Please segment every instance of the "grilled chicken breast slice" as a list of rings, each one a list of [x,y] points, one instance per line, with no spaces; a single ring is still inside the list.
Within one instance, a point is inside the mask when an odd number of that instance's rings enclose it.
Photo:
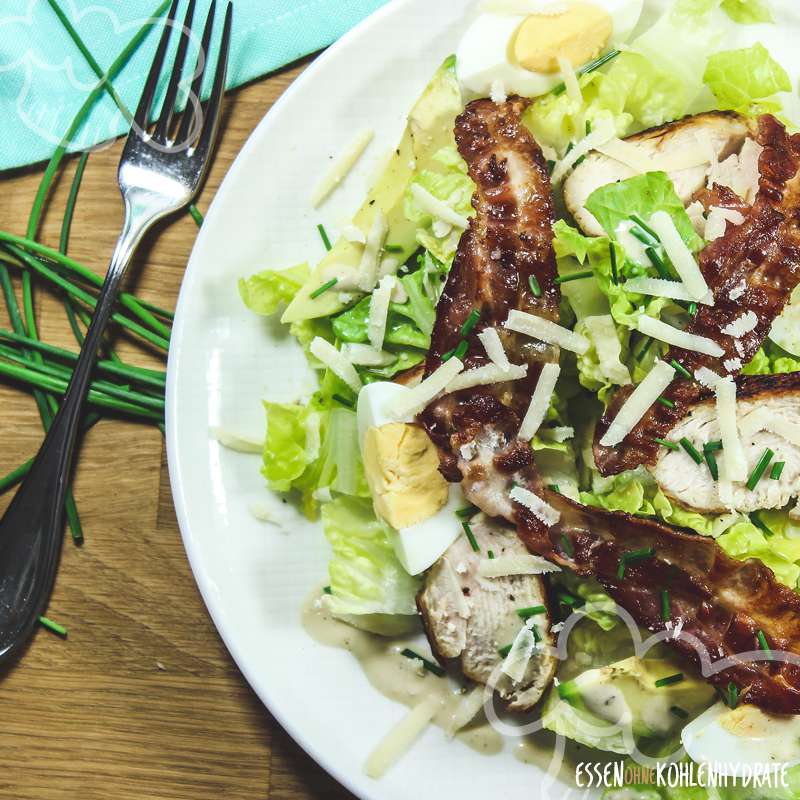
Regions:
[[[513,642],[523,623],[516,610],[547,604],[546,588],[542,576],[534,575],[487,578],[479,576],[479,567],[490,549],[497,557],[508,555],[527,555],[528,551],[513,528],[479,514],[470,525],[480,551],[475,553],[466,537],[459,537],[428,573],[417,602],[432,649],[440,660],[457,663],[465,676],[478,683],[495,683],[497,691],[511,710],[522,711],[532,708],[552,681],[556,668],[556,658],[539,647],[530,659],[523,680],[516,684],[499,670],[504,660],[498,650]],[[535,622],[542,645],[554,645],[549,613],[535,616]]]
[[[695,147],[702,142],[720,162],[740,152],[751,131],[747,120],[733,112],[710,112],[693,116],[628,137],[625,141],[636,148],[644,160],[650,160],[656,169],[658,157],[677,156],[689,146]],[[585,207],[586,201],[595,190],[603,186],[633,177],[637,174],[631,167],[596,151],[591,153],[572,173],[564,183],[564,199],[567,208],[586,235],[600,236],[606,234],[597,220]],[[710,162],[699,166],[667,172],[684,204],[688,205],[698,191],[704,188],[710,171]]]
[[[800,374],[739,379],[738,386],[737,420],[751,474],[768,448],[775,454],[772,463],[785,462],[779,479],[772,479],[768,470],[752,491],[742,485],[715,480],[706,464],[697,465],[685,450],[665,450],[651,471],[664,493],[684,506],[705,513],[722,513],[728,510],[747,513],[761,509],[778,509],[784,507],[800,494]],[[668,440],[678,442],[685,436],[701,453],[703,444],[721,439],[714,400],[709,398],[695,407],[670,433]]]

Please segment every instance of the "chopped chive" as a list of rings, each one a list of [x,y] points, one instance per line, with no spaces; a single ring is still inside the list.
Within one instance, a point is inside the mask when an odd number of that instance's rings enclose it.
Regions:
[[[671,618],[671,606],[669,593],[667,589],[663,589],[661,592],[661,612],[662,620],[666,622]]]
[[[564,276],[560,276],[555,279],[555,283],[560,285],[566,283],[591,277],[593,277],[594,271],[590,269],[572,273]]]
[[[585,128],[587,137],[592,131],[592,124],[591,120],[587,119],[585,122]]]
[[[715,440],[707,443],[703,445],[703,449],[709,452],[718,451],[723,449],[723,445],[721,440]]]
[[[760,647],[767,655],[770,660],[772,659],[772,653],[763,630],[758,630],[757,635],[758,642]]]
[[[772,469],[770,473],[770,478],[773,480],[780,480],[785,465],[785,461],[779,461],[774,463]]]
[[[467,537],[471,547],[474,552],[479,552],[479,547],[472,531],[471,527],[467,521],[463,521],[462,526]]]
[[[749,490],[753,491],[758,483],[761,479],[769,464],[774,456],[774,452],[769,448],[767,448],[758,463],[755,467],[748,480],[746,485]]]
[[[331,251],[332,246],[326,230],[323,224],[318,224],[317,228],[323,243],[327,251]]]
[[[464,519],[468,519],[474,516],[478,513],[479,509],[474,506],[471,506],[459,509],[455,512],[458,517]]]
[[[495,555],[493,551],[493,550],[490,549],[487,551],[488,557],[491,560],[495,559]]]
[[[636,356],[637,361],[641,362],[644,358],[656,340],[651,337],[646,337],[646,341],[644,345],[640,350]]]
[[[558,684],[557,689],[559,697],[563,700],[570,702],[574,699],[580,696],[580,692],[574,681],[572,680]]]
[[[688,314],[691,316],[695,316],[698,310],[698,306],[696,302],[690,302],[687,308]]]
[[[704,448],[703,454],[710,473],[714,481],[718,481],[719,477],[719,468],[713,451]]]
[[[333,394],[332,399],[342,405],[348,408],[353,408],[354,404],[353,402],[349,400],[338,394]]]
[[[737,707],[738,703],[738,687],[734,683],[730,682],[727,688],[727,693],[726,702],[729,707],[733,709]]]
[[[535,297],[542,297],[542,290],[540,285],[535,275],[530,275],[528,279],[528,283],[531,290]]]
[[[63,626],[51,620],[44,616],[39,616],[39,622],[41,625],[59,636],[66,637],[68,633],[67,629]]]
[[[442,361],[447,361],[454,357],[462,360],[468,349],[468,343],[466,340],[462,340],[455,348],[449,351],[442,356]]]
[[[546,162],[547,170],[549,175],[552,175],[556,164],[557,163],[553,160],[549,160]]]
[[[772,537],[774,533],[760,518],[757,512],[753,512],[748,515],[751,523],[761,530],[764,535],[768,538]]]
[[[654,240],[638,227],[633,226],[630,231],[631,235],[633,236],[643,244],[649,247],[653,246],[655,244]]]
[[[462,326],[460,332],[462,337],[468,336],[472,331],[480,320],[481,314],[477,309],[473,309],[469,316]]]
[[[680,443],[683,448],[697,465],[701,465],[703,462],[703,457],[700,453],[688,438],[682,436]]]
[[[690,380],[692,379],[692,376],[687,369],[680,364],[676,359],[672,359],[670,363],[673,368],[683,377]]]
[[[571,594],[567,592],[561,592],[559,595],[559,602],[566,606],[574,608],[575,607],[581,605],[580,599]]]
[[[422,662],[424,669],[439,677],[444,677],[445,671],[441,666],[422,656],[421,656],[409,648],[406,648],[401,651],[401,655],[412,660],[418,660]]]
[[[584,154],[579,157],[575,162],[574,167],[580,166],[586,159],[588,157]]]
[[[498,652],[501,657],[506,658],[510,652],[512,648],[512,644],[508,644],[498,649]]]
[[[310,298],[315,299],[322,295],[338,283],[338,278],[333,278],[322,285],[317,288],[317,289],[310,293]]]
[[[690,716],[688,712],[682,708],[678,706],[671,706],[670,711],[673,715],[681,719],[686,719]]]
[[[328,585],[323,588],[323,592],[326,594],[330,595],[332,594],[332,590],[331,586]]]
[[[675,409],[675,403],[667,398],[663,397],[657,398],[657,402],[669,409]]]
[[[641,217],[635,214],[631,214],[631,220],[643,230],[652,240],[656,242],[661,242],[658,236],[641,218]]]
[[[390,253],[402,253],[404,249],[401,245],[387,244],[383,248],[385,252]]]
[[[656,443],[671,450],[677,451],[680,449],[679,445],[673,442],[659,438],[654,437],[653,440]]]
[[[561,542],[562,548],[564,552],[568,557],[573,558],[574,556],[574,551],[571,543],[565,534],[562,534],[561,538]]]
[[[542,605],[535,606],[519,609],[516,612],[521,619],[526,620],[533,616],[534,616],[548,612],[546,606]]]
[[[533,635],[535,643],[539,643],[541,640],[541,636],[538,629],[535,625],[531,625],[530,629]]]
[[[617,573],[617,577],[621,580],[624,576],[626,566],[630,563],[633,563],[653,557],[655,554],[655,547],[650,547],[637,550],[624,552],[621,556]]]
[[[663,279],[670,280],[671,276],[665,262],[652,246],[645,249],[647,255],[653,263],[659,275]]]
[[[560,488],[558,484],[549,484],[547,488],[554,492],[559,494],[561,493]]]
[[[609,242],[609,251],[611,266],[611,276],[613,284],[618,284],[618,277],[617,260],[616,251],[613,242]]]
[[[588,63],[575,72],[579,77],[595,71],[607,63],[615,58],[620,54],[620,50],[614,49],[608,53]],[[551,89],[551,94],[556,95],[561,95],[567,90],[564,82]]]
[[[684,673],[678,673],[659,679],[655,681],[655,688],[661,688],[667,686],[676,684],[684,680]]]

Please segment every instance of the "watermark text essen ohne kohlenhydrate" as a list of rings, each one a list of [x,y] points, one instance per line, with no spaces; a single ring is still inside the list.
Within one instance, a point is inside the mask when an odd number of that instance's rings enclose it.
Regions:
[[[724,763],[697,764],[690,762],[675,763],[646,767],[619,762],[578,762],[575,768],[575,783],[579,789],[617,788],[633,785],[651,786],[657,788],[727,788],[733,786],[756,789],[789,789],[787,765]]]

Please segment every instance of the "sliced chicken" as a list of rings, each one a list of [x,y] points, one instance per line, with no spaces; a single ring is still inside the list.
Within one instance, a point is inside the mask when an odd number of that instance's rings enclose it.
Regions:
[[[549,612],[530,618],[540,642],[527,665],[523,679],[517,683],[499,670],[504,660],[499,650],[513,642],[525,623],[516,611],[537,606],[547,606],[546,588],[542,576],[533,575],[486,578],[479,574],[480,565],[491,550],[495,557],[514,555],[526,556],[528,551],[514,529],[498,521],[480,515],[472,519],[471,528],[480,551],[473,550],[466,536],[459,537],[428,573],[425,584],[418,597],[418,605],[433,652],[443,661],[457,662],[465,676],[481,684],[496,682],[497,691],[511,710],[524,711],[533,707],[551,682],[556,670],[556,659],[543,649],[543,645],[553,646]]]
[[[734,484],[714,479],[707,464],[697,465],[683,448],[677,451],[665,450],[652,469],[652,473],[664,492],[682,505],[704,513],[722,513],[727,510],[747,513],[755,510],[783,508],[800,494],[800,374],[740,379],[737,412],[740,434],[751,475],[768,448],[775,453],[770,466],[752,491],[742,484]],[[721,439],[714,399],[710,398],[697,405],[692,412],[675,426],[667,438],[678,443],[685,437],[702,453],[703,445]],[[772,463],[785,462],[777,480],[770,477]],[[716,458],[721,459],[721,453],[715,453]]]
[[[705,187],[710,173],[732,180],[736,177],[734,162],[727,159],[740,153],[751,131],[747,120],[733,112],[711,112],[693,116],[628,137],[624,142],[636,149],[625,148],[636,160],[648,165],[649,169],[666,171],[685,205],[689,205],[696,193]],[[564,183],[564,197],[567,208],[586,235],[600,236],[605,233],[596,219],[585,207],[586,201],[595,190],[603,186],[633,177],[640,173],[632,166],[595,150],[573,172]],[[670,162],[679,163],[691,148],[708,158],[703,164],[686,168],[669,169]],[[726,170],[720,170],[718,164],[727,163]]]

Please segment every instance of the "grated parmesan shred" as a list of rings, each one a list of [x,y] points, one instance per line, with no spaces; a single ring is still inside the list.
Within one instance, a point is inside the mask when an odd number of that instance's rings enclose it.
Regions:
[[[358,288],[365,292],[371,292],[378,280],[381,255],[388,231],[388,223],[385,216],[380,209],[376,208],[373,223],[366,238],[366,243],[363,250],[358,271]]]
[[[413,183],[410,190],[413,197],[422,210],[434,217],[442,222],[458,228],[465,229],[469,226],[469,222],[468,218],[456,212],[450,205],[434,196],[418,183]]]
[[[693,255],[683,240],[670,215],[663,211],[657,211],[650,217],[650,225],[661,241],[666,253],[690,295],[693,300],[699,301],[709,296],[709,288]]]
[[[429,376],[416,386],[411,388],[400,397],[388,402],[383,410],[386,415],[396,420],[401,421],[417,415],[433,400],[448,387],[464,368],[463,364],[457,357],[452,357]]]
[[[491,361],[502,370],[509,370],[511,366],[510,362],[504,348],[497,329],[493,327],[490,327],[485,329],[478,334],[479,339],[483,345],[488,356]]]
[[[371,129],[365,129],[357,134],[353,141],[331,165],[329,170],[323,177],[313,193],[311,201],[314,208],[318,208],[343,181],[348,176],[371,142],[375,132]]]
[[[561,369],[559,365],[554,363],[548,363],[543,366],[528,409],[523,420],[517,437],[524,441],[531,441],[534,437],[543,423],[550,406],[551,401]]]
[[[559,522],[561,516],[559,512],[531,491],[519,486],[515,486],[511,491],[509,495],[510,499],[526,508],[538,519],[544,524],[551,527]]]
[[[626,292],[683,301],[693,301],[694,299],[683,283],[666,279],[647,277],[636,277],[628,280],[623,284]],[[698,301],[704,305],[714,306],[713,295],[709,292],[705,297]]]
[[[754,330],[758,324],[758,316],[752,310],[748,310],[736,319],[721,329],[722,333],[737,339]]]
[[[382,350],[385,337],[390,303],[395,282],[395,278],[391,275],[386,275],[380,282],[370,298],[370,302],[367,329],[369,341],[374,350],[379,352]]]
[[[514,309],[509,314],[508,318],[504,324],[505,328],[563,348],[581,355],[585,354],[591,346],[589,340],[583,336],[543,318]]]
[[[517,380],[525,377],[527,373],[527,365],[511,365],[508,370],[501,369],[494,364],[488,364],[483,366],[463,372],[454,379],[446,388],[446,393],[451,393],[474,387]]]
[[[748,479],[748,467],[738,428],[736,394],[736,386],[732,378],[726,377],[719,379],[715,385],[717,415],[723,447],[722,456],[725,480],[733,482],[742,482]]]
[[[644,315],[637,320],[637,329],[642,333],[673,346],[718,358],[724,355],[724,350],[712,339],[683,331],[651,317]]]
[[[526,554],[522,555],[502,555],[492,559],[482,559],[478,566],[478,576],[486,578],[494,578],[527,575],[534,575],[547,574],[561,571],[560,567],[539,556]]]
[[[326,340],[317,336],[311,343],[309,349],[312,354],[350,387],[356,393],[360,392],[362,385],[361,381],[354,367],[336,347]]]

